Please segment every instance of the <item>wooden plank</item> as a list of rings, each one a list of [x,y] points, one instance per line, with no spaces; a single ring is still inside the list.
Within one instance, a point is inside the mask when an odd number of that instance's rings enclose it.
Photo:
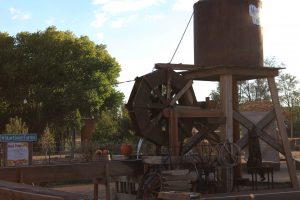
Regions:
[[[229,142],[233,142],[233,117],[232,90],[232,81],[233,83],[232,75],[221,75],[220,80],[220,85],[221,101],[222,109],[224,113],[226,118],[225,131],[226,138]]]
[[[162,179],[165,181],[172,181],[185,180],[189,180],[189,181],[193,180],[197,180],[198,177],[197,176],[195,173],[191,173],[191,174],[184,175],[170,176],[162,176]]]
[[[189,80],[187,84],[176,94],[172,100],[171,99],[170,105],[174,105],[182,96],[188,89],[192,86],[193,82],[192,80]]]
[[[66,192],[48,188],[30,185],[17,183],[10,182],[1,180],[0,183],[0,188],[5,188],[11,190],[19,191],[24,192],[37,194],[42,195],[51,196],[55,196],[63,198],[65,200],[85,200],[89,199],[87,195],[86,195],[75,193]],[[0,198],[0,199],[4,199],[2,198]]]
[[[170,152],[171,156],[178,156],[179,154],[179,146],[178,129],[178,120],[176,111],[174,109],[170,109],[169,112],[170,113],[169,120],[169,142]]]
[[[137,196],[132,194],[120,193],[116,193],[115,196],[116,200],[136,200],[137,198]]]
[[[59,197],[55,196],[51,196],[47,195],[37,194],[26,192],[20,191],[4,188],[0,188],[0,199],[7,200],[64,200],[64,198]]]
[[[230,66],[215,66],[213,67],[206,67],[196,68],[193,70],[181,72],[181,73],[185,78],[195,80],[215,81],[219,81],[221,76],[226,75],[230,75],[234,76],[236,81],[244,80],[248,80],[260,78],[264,78],[277,76],[279,72],[278,71],[282,68],[274,68],[266,67],[256,68],[253,71],[254,67]]]
[[[177,106],[175,107],[178,117],[181,118],[199,118],[197,117],[213,118],[224,117],[224,115],[222,111],[220,110],[213,110],[203,109],[198,107],[184,106]]]
[[[158,197],[159,199],[166,200],[188,200],[198,198],[200,199],[201,195],[200,193],[184,192],[178,192],[172,191],[168,192],[166,191],[162,191],[164,192],[159,192]]]
[[[195,69],[195,65],[185,64],[179,64],[163,63],[156,63],[155,66],[156,69],[163,69],[170,68],[174,70],[190,70]]]
[[[277,151],[283,154],[284,154],[284,150],[281,144],[280,144],[271,136],[267,133],[263,131],[264,132],[260,131],[258,134],[258,137],[264,141],[264,142],[268,144],[272,147]]]
[[[93,196],[93,200],[98,200],[98,190],[99,192],[98,188],[99,190],[98,183],[94,183],[94,189]]]
[[[276,140],[263,130],[263,128],[273,121],[274,117],[274,112],[273,110],[269,112],[268,112],[266,116],[256,124],[255,124],[251,121],[241,114],[237,112],[234,112],[234,119],[240,122],[243,126],[249,130],[253,130],[257,133],[258,137],[268,144],[276,150],[282,153],[283,153],[283,148]],[[247,145],[248,141],[248,138],[249,136],[247,132],[241,139],[237,141],[237,143],[240,147],[242,149]]]
[[[247,132],[243,137],[239,139],[236,143],[241,149],[245,148],[248,143],[249,135]]]
[[[105,163],[105,176],[106,182],[105,186],[106,194],[106,200],[110,200],[111,199],[111,195],[110,186],[111,180],[110,169],[111,161],[109,160],[108,159]]]
[[[161,175],[168,176],[168,175],[171,176],[186,175],[189,173],[189,170],[187,169],[184,169],[180,170],[165,170],[161,172],[163,174]]]
[[[282,113],[280,106],[277,90],[276,86],[275,79],[274,77],[266,79],[268,80],[272,101],[273,103],[276,116],[279,132],[281,136],[286,160],[289,173],[290,179],[294,188],[299,188],[299,185],[295,166],[293,162],[290,145],[287,135],[286,128],[284,124]]]
[[[275,112],[276,111],[272,110],[270,111],[265,115],[263,119],[258,122],[255,126],[256,126],[256,129],[262,130],[264,128],[272,122],[275,118]]]
[[[240,113],[235,111],[233,111],[233,118],[246,128],[246,129],[251,130],[253,129],[255,125],[254,124],[254,123],[250,121],[250,120]]]
[[[212,133],[214,131],[219,127],[219,124],[213,124],[206,127],[202,127],[204,128],[200,129],[198,133],[187,140],[186,144],[183,146],[183,150],[182,151],[183,155],[187,153],[189,151],[198,143],[202,140],[208,135]]]
[[[105,161],[98,161],[90,163],[64,164],[58,165],[36,166],[12,167],[8,167],[0,168],[0,175],[1,179],[14,182],[18,182],[20,177],[21,172],[23,175],[23,181],[26,183],[52,182],[70,180],[91,180],[94,178],[101,178],[105,176]],[[143,174],[143,163],[137,160],[131,161],[115,161],[111,161],[110,174],[112,177],[117,176],[127,176],[134,175]]]
[[[167,186],[169,185],[163,185],[163,189],[167,191],[190,191],[192,187],[192,184],[187,184],[183,185],[184,184],[180,185],[173,185]]]
[[[169,181],[165,181],[162,183],[166,186],[178,186],[191,184],[191,180],[167,180]]]

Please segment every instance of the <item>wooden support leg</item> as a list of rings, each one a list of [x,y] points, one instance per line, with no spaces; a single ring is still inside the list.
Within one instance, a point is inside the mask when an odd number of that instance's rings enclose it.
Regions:
[[[110,200],[111,198],[110,184],[111,180],[110,173],[110,160],[107,160],[105,166],[105,174],[106,178],[105,176],[106,180],[105,182],[106,184],[105,183],[106,190],[106,200]]]
[[[169,127],[170,125],[169,132],[169,143],[171,150],[171,155],[174,156],[178,156],[179,154],[179,149],[178,132],[178,121],[176,111],[174,109],[170,109],[169,122]]]
[[[292,185],[294,188],[298,188],[299,186],[295,167],[293,162],[290,145],[288,139],[285,125],[284,124],[282,113],[280,106],[277,90],[274,77],[270,78],[268,78],[268,82],[270,90],[276,116],[279,133],[281,136],[286,160],[290,178]]]
[[[94,198],[92,199],[97,200],[98,200],[98,182],[97,184],[95,180],[94,182]]]
[[[232,92],[233,92],[232,88],[233,84],[232,75],[222,75],[220,78],[221,99],[222,103],[222,109],[226,117],[226,122],[225,129],[226,137],[229,142],[233,142],[233,105],[232,100],[233,102],[232,96]]]

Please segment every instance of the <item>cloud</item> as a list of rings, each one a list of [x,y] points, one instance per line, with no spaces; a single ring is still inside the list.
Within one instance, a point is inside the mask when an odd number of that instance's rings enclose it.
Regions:
[[[193,9],[193,4],[197,2],[199,0],[176,0],[172,7],[173,10],[176,11],[192,11]]]
[[[167,0],[93,0],[90,2],[94,5],[96,5],[99,10],[95,13],[95,18],[90,24],[92,27],[97,28],[102,27],[109,19],[111,22],[111,24],[113,28],[120,28],[124,27],[133,21],[137,18],[137,15],[135,15],[125,16],[130,12],[136,12],[149,7],[158,5],[163,3]],[[119,16],[122,15],[122,17]]]
[[[13,7],[12,6],[9,10],[12,16],[11,19],[14,20],[20,20],[22,21],[30,19],[30,13],[28,12],[24,12],[20,10]]]
[[[114,14],[119,13],[132,11],[136,11],[152,6],[160,4],[165,2],[165,0],[93,0],[92,3],[92,4],[101,6],[103,11],[108,13],[112,13]]]
[[[128,17],[119,18],[112,22],[112,27],[115,28],[120,28],[124,27],[128,24],[135,20],[137,17],[137,15],[132,15]]]
[[[101,13],[95,13],[95,18],[91,23],[90,25],[95,28],[99,28],[103,26],[108,19],[107,14],[103,12]]]

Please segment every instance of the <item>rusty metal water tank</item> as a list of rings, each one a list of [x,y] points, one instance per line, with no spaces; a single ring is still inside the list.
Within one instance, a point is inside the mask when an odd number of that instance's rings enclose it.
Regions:
[[[194,64],[198,66],[214,66],[221,65],[234,66],[257,67],[263,66],[263,50],[262,29],[259,18],[259,10],[261,6],[261,1],[257,0],[201,0],[194,4]]]

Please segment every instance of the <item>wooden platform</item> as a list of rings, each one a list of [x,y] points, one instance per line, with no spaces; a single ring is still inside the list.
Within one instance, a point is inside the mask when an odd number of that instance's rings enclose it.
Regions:
[[[10,182],[4,181],[0,181],[0,199],[7,200],[89,200],[88,196],[76,193],[72,193],[59,191],[51,189],[40,187],[24,184]]]

